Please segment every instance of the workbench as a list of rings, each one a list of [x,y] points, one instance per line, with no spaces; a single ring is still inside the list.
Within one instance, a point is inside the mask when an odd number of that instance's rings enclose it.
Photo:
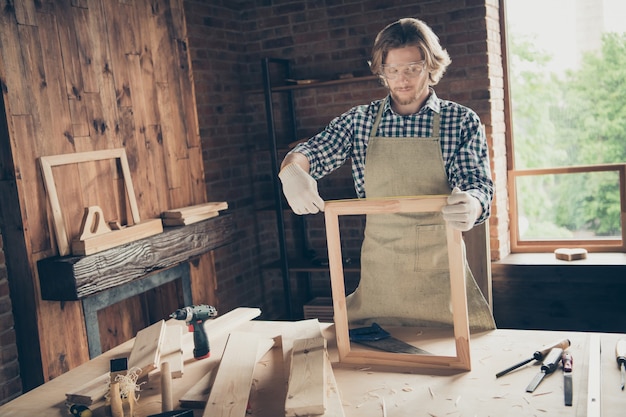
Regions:
[[[614,353],[617,340],[626,336],[622,334],[515,330],[501,329],[474,334],[470,337],[472,371],[408,369],[338,364],[333,324],[321,323],[323,335],[328,341],[328,351],[346,417],[390,417],[525,416],[587,416],[588,352],[591,338],[599,337],[601,344],[601,399],[602,417],[623,416],[626,405],[626,391],[620,390],[620,375]],[[43,416],[69,416],[65,403],[65,394],[100,376],[108,370],[110,359],[128,355],[133,347],[132,339],[0,407],[0,417]],[[251,417],[275,417],[284,415],[284,401],[286,382],[281,349],[271,349],[257,364],[254,371],[254,380],[249,404]],[[545,378],[534,393],[527,393],[525,388],[541,367],[534,362],[499,378],[494,377],[496,373],[531,356],[537,349],[564,338],[569,338],[572,344],[569,349],[574,359],[573,384],[574,388],[573,407],[564,407],[563,390],[563,375],[560,369]],[[174,404],[211,368],[213,360],[218,362],[226,342],[226,336],[211,338],[211,357],[198,361],[192,359],[193,339],[189,332],[183,337],[185,366],[183,377],[172,381]],[[160,378],[157,374],[141,387],[136,416],[141,417],[161,412]],[[240,325],[236,330],[258,333],[268,336],[295,334],[289,329],[298,322],[254,320]],[[104,409],[96,404],[93,409],[95,416],[105,416]],[[169,320],[167,325],[182,325],[179,321]],[[194,416],[202,416],[203,410],[194,410]]]

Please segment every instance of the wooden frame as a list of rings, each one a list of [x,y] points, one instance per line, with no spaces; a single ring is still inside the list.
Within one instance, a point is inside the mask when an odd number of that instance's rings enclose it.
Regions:
[[[325,217],[334,313],[334,321],[340,362],[368,365],[384,365],[410,367],[471,370],[471,363],[469,341],[469,323],[465,279],[465,266],[461,232],[450,227],[446,228],[450,273],[451,295],[456,356],[419,355],[373,351],[352,351],[350,345],[344,280],[339,225],[339,216],[346,215],[400,213],[437,212],[446,204],[447,196],[423,196],[417,197],[374,199],[346,200],[329,201],[325,203]]]
[[[91,162],[109,159],[119,159],[122,171],[123,178],[134,225],[140,223],[140,218],[134,190],[130,174],[130,170],[126,154],[123,148],[105,150],[49,156],[43,156],[39,158],[45,186],[52,212],[56,239],[60,256],[64,256],[70,254],[70,243],[62,213],[52,170],[52,167],[78,163]]]
[[[553,252],[556,248],[569,247],[583,247],[590,252],[626,252],[626,164],[605,164],[598,165],[552,168],[545,168],[521,170],[513,170],[508,172],[508,186],[510,202],[510,213],[511,225],[510,229],[511,239],[511,252]],[[516,179],[523,176],[540,176],[560,174],[580,174],[594,172],[617,172],[619,176],[620,190],[620,205],[621,239],[572,239],[550,240],[546,239],[540,240],[536,239],[520,240]]]

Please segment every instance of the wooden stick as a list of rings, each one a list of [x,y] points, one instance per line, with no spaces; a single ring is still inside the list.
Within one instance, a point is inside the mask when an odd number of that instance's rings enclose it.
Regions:
[[[162,407],[162,412],[171,411],[173,410],[172,383],[172,381],[169,363],[164,361],[161,365],[161,385]]]

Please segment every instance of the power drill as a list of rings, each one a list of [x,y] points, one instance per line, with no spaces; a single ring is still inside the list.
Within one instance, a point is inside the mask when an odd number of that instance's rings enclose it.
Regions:
[[[189,331],[194,333],[194,348],[193,353],[195,359],[199,360],[210,356],[210,348],[208,339],[204,327],[204,322],[209,318],[217,316],[217,311],[215,307],[207,305],[191,305],[177,310],[169,316],[170,318],[174,318],[178,320],[185,320],[189,327]]]

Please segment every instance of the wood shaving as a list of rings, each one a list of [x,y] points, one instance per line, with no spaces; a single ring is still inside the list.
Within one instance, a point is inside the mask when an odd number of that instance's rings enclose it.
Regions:
[[[546,391],[548,392],[543,392],[535,394],[533,394],[533,397],[543,396],[544,395],[550,394],[553,392],[551,391]]]
[[[435,394],[431,388],[432,387],[428,387],[429,392],[432,398],[435,398]]]
[[[410,387],[404,387],[403,386],[402,391],[407,392],[411,392],[414,390]]]
[[[383,417],[387,417],[387,413],[386,406],[384,398],[381,398],[381,408],[382,406]]]

